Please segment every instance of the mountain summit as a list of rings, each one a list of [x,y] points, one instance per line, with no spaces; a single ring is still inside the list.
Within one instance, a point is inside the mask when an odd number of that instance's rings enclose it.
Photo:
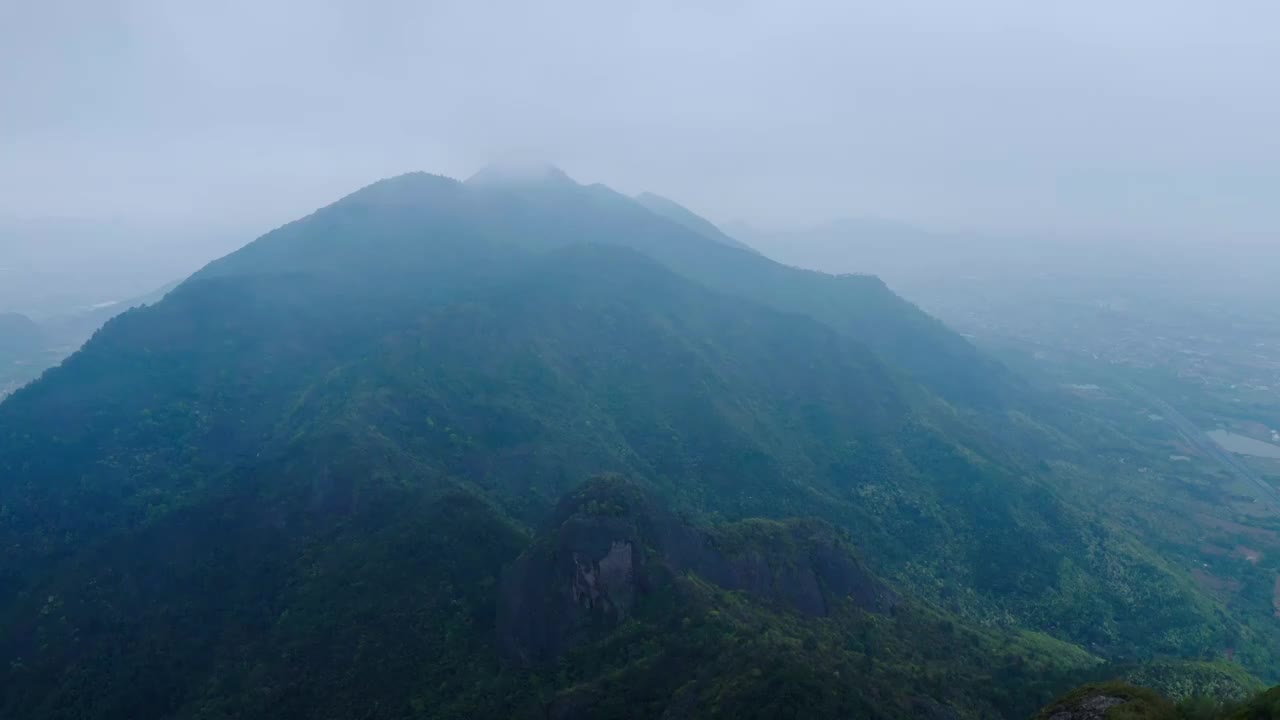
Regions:
[[[490,187],[544,185],[577,186],[576,182],[561,169],[550,163],[525,161],[504,161],[490,164],[482,168],[464,182],[468,185],[479,187]]]

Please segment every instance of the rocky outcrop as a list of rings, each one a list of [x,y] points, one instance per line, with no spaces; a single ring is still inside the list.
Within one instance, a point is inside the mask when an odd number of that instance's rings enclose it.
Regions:
[[[1071,707],[1062,709],[1049,716],[1049,720],[1104,720],[1108,711],[1113,707],[1127,703],[1124,698],[1108,695],[1094,695],[1080,700]]]
[[[1154,691],[1118,682],[1081,686],[1038,713],[1036,720],[1105,720],[1114,716],[1113,709],[1123,709],[1125,717],[1139,717],[1151,720],[1175,720],[1178,716],[1176,709],[1171,703]]]
[[[807,520],[781,522],[754,520],[709,530],[684,522],[631,485],[617,479],[601,479],[590,482],[561,501],[550,527],[504,576],[499,603],[499,644],[506,661],[523,665],[551,661],[577,643],[601,636],[643,609],[647,600],[688,572],[724,589],[743,591],[764,603],[811,616],[825,616],[844,602],[877,613],[890,612],[898,598],[860,563],[849,544],[828,524]]]

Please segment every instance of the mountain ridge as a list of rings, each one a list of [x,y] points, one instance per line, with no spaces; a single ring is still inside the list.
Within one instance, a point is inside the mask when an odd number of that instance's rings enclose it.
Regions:
[[[865,343],[892,364],[904,368],[951,402],[981,408],[1000,407],[1012,399],[1008,388],[1019,383],[1015,376],[934,318],[892,293],[878,277],[850,275],[834,276],[784,266],[755,253],[745,253],[644,208],[634,200],[603,186],[585,186],[574,183],[504,183],[476,189],[442,176],[411,173],[372,184],[304,218],[273,231],[195,274],[194,279],[214,273],[257,273],[305,253],[297,244],[302,235],[339,232],[342,228],[325,223],[349,222],[348,212],[370,213],[377,207],[390,226],[363,230],[381,241],[375,245],[306,248],[306,265],[288,270],[342,276],[349,267],[364,266],[382,273],[384,282],[414,282],[413,272],[432,272],[431,263],[443,260],[451,264],[432,273],[438,281],[477,264],[506,263],[513,253],[537,253],[581,242],[618,244],[642,251],[683,276],[722,292],[786,311],[810,315]],[[418,237],[399,236],[405,223],[420,227]],[[440,252],[428,253],[426,238],[438,243]]]
[[[699,235],[602,186],[511,182],[477,189],[444,177],[414,174],[372,184],[209,265],[154,304],[117,315],[68,360],[0,405],[0,625],[18,630],[0,640],[0,687],[21,687],[0,712],[40,708],[43,717],[233,716],[350,717],[366,696],[378,699],[371,716],[643,716],[725,700],[724,713],[808,707],[816,712],[910,717],[921,708],[961,707],[969,718],[1027,714],[1101,658],[1207,655],[1229,645],[1266,668],[1266,648],[1159,556],[1064,497],[1024,451],[996,443],[997,392],[1017,393],[1016,381],[874,280],[799,272]],[[607,621],[585,638],[550,642],[567,669],[539,680],[500,667],[505,570],[576,528],[629,539],[633,569],[652,560],[662,592],[624,591],[648,608],[641,624]],[[561,587],[535,556],[515,584],[524,599]],[[665,545],[637,527],[600,520],[615,508],[692,541]],[[967,358],[981,383],[963,393],[930,372]],[[844,677],[867,677],[828,696],[819,657],[836,657]],[[561,548],[614,568],[609,544]],[[666,663],[691,669],[687,689],[660,673]],[[982,658],[992,661],[1017,687],[990,682]],[[900,603],[833,602],[838,597],[902,598]],[[628,478],[625,488],[588,480],[610,473]],[[578,627],[562,608],[548,625]]]
[[[672,200],[651,192],[642,192],[633,198],[640,204],[653,212],[680,224],[704,236],[730,246],[752,252],[757,252],[745,243],[731,236],[715,225]]]

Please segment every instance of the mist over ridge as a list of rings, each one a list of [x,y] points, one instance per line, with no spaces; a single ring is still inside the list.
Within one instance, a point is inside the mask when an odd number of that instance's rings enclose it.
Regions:
[[[415,0],[177,3],[166,0],[53,0],[0,6],[0,692],[2,720],[849,720],[1280,720],[1280,102],[1279,5],[1264,0],[1029,3],[1012,0],[652,2]]]

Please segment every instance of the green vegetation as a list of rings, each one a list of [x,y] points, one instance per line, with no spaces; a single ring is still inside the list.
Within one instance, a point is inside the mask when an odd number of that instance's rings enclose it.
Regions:
[[[1177,709],[1172,703],[1154,691],[1120,682],[1110,682],[1083,686],[1074,690],[1041,711],[1036,720],[1049,720],[1059,718],[1068,713],[1063,720],[1094,718],[1110,720],[1177,720],[1179,716]]]
[[[1280,687],[1239,700],[1224,700],[1206,697],[1189,698],[1175,704],[1156,691],[1119,681],[1081,685],[1046,707],[1036,716],[1035,720],[1273,720],[1280,717]]]
[[[1227,693],[1280,671],[1269,618],[1242,614],[1198,586],[1178,556],[1123,527],[1079,490],[1103,477],[1080,457],[1056,458],[1065,423],[1035,391],[873,279],[798,272],[690,230],[602,187],[580,187],[562,176],[523,186],[412,175],[372,185],[209,266],[156,303],[115,317],[74,356],[0,405],[0,656],[0,716],[44,718],[655,717],[667,712],[707,716],[1026,717],[1056,692],[1111,665],[1213,659],[1173,681],[1138,677],[1177,694]],[[1231,648],[1244,667],[1218,662]],[[581,484],[604,473],[623,480]]]
[[[1262,694],[1247,702],[1230,716],[1230,720],[1273,720],[1280,717],[1280,686]]]
[[[1221,700],[1242,701],[1264,690],[1264,686],[1237,664],[1223,661],[1204,662],[1159,660],[1124,668],[1113,668],[1113,674],[1117,674],[1133,684],[1151,688],[1176,701],[1183,701],[1200,696],[1206,696]]]

